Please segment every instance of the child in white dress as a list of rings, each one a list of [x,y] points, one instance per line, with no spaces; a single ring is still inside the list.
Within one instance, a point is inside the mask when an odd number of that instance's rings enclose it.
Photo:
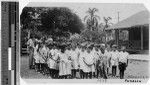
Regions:
[[[35,65],[35,69],[38,73],[40,65],[40,60],[39,49],[39,45],[36,41],[34,49],[34,53]]]
[[[69,63],[71,65],[71,60],[68,60],[68,57],[66,53],[65,55],[65,51],[64,48],[60,50],[62,51],[61,52],[59,56],[60,61],[59,66],[59,74],[60,78],[65,78],[65,79],[69,76],[67,75],[71,75],[71,67],[70,68]]]

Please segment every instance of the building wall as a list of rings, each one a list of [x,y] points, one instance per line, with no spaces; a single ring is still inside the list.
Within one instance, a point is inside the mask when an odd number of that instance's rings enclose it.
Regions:
[[[144,26],[143,29],[143,37],[144,41],[143,42],[143,46],[144,50],[149,50],[149,26]]]
[[[129,42],[131,49],[133,49],[140,50],[141,48],[141,31],[140,27],[133,27],[129,29]]]

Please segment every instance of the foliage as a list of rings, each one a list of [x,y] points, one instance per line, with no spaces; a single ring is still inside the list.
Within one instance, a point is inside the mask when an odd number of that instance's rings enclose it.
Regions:
[[[114,24],[109,21],[113,19],[110,17],[103,17],[104,22],[103,27],[104,25],[104,30],[112,25]]]
[[[20,22],[22,30],[24,30],[26,32],[24,38],[31,35],[31,36],[33,35],[38,38],[43,36],[43,35],[48,37],[49,36],[53,36],[51,37],[55,40],[62,40],[68,38],[70,35],[70,33],[80,33],[82,29],[83,31],[84,26],[79,17],[68,8],[64,7],[55,7],[51,8],[47,7],[25,7],[22,12],[22,13],[20,17]],[[24,34],[23,32],[22,34]]]
[[[70,35],[75,37],[70,40],[73,42],[77,42],[75,43],[87,41],[99,43],[102,43],[106,41],[104,41],[105,33],[104,29],[110,26],[112,24],[110,23],[111,17],[104,17],[104,23],[102,23],[99,25],[98,26],[98,21],[101,18],[94,13],[98,12],[98,9],[94,8],[89,8],[88,12],[87,10],[88,15],[86,17],[85,15],[84,21],[86,21],[87,29],[84,28],[84,25],[79,17],[68,8],[64,7],[55,7],[51,8],[45,7],[25,7],[22,12],[21,16],[19,17],[21,18],[20,21],[22,32],[22,41],[26,41],[29,34],[37,38],[40,38],[44,36],[50,36],[54,39],[53,40],[61,43],[64,42],[68,42],[70,37]],[[99,30],[99,28],[103,29],[104,30]]]
[[[69,41],[73,43],[74,44],[76,44],[81,43],[82,39],[80,34],[74,33],[76,34],[72,34],[70,37]]]
[[[28,34],[27,30],[21,30],[21,43],[22,47],[26,47],[27,38]]]
[[[99,9],[93,8],[91,9],[90,7],[89,10],[86,12],[90,15],[85,16],[84,21],[86,21],[87,27],[88,29],[93,30],[97,29],[98,25],[98,18],[100,21],[100,17],[94,14],[99,11],[97,10]]]
[[[40,13],[40,10],[32,7],[25,7],[23,10],[21,15],[20,16],[20,22],[22,23],[20,23],[22,27],[22,29],[26,29],[30,30],[35,29],[40,25],[40,21],[39,17]]]
[[[79,17],[69,9],[64,7],[59,8],[55,7],[56,8],[50,8],[46,11],[41,14],[41,20],[42,28],[41,26],[40,30],[44,30],[45,32],[45,33],[54,35],[55,36],[68,36],[69,32],[72,33],[80,33],[81,29],[83,29],[83,25]]]
[[[81,33],[82,40],[87,41],[99,43],[102,43],[103,41],[104,33],[99,31],[96,31],[86,30]]]

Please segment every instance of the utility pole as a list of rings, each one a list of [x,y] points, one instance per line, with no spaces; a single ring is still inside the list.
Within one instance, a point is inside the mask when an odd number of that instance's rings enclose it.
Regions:
[[[119,30],[117,29],[115,30],[116,42],[116,43],[118,47],[119,39]],[[119,17],[120,19],[119,14],[119,10],[118,13],[118,24],[119,22]]]
[[[119,11],[118,14],[118,23],[119,21],[119,17],[120,19],[119,15]]]

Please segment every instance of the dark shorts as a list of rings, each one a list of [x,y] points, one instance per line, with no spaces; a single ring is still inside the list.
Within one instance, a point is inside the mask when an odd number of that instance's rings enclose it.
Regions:
[[[119,70],[126,70],[126,65],[127,67],[126,63],[119,62]]]

